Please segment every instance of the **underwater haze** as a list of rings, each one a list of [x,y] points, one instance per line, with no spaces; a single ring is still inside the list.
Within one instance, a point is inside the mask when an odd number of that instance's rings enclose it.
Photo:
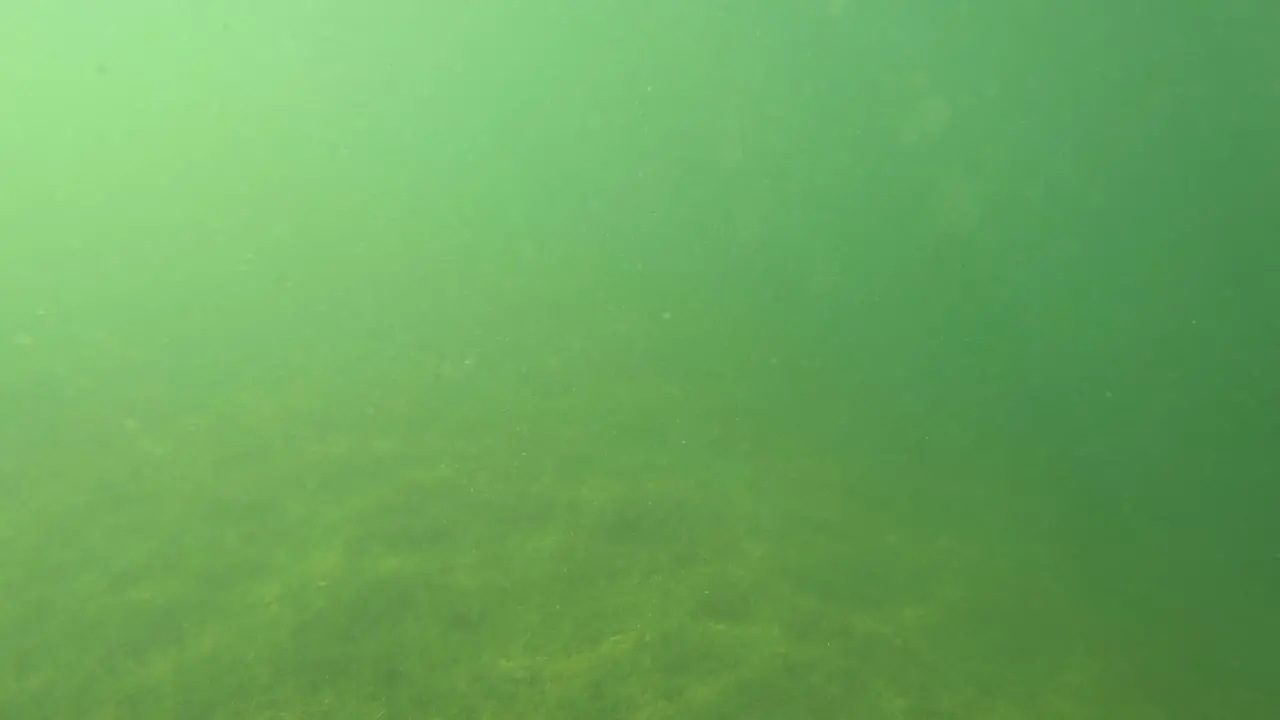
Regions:
[[[65,720],[1274,720],[1280,709],[1280,78],[1280,4],[1271,1],[1026,3],[1009,0],[633,0],[68,2],[0,6],[0,719]]]

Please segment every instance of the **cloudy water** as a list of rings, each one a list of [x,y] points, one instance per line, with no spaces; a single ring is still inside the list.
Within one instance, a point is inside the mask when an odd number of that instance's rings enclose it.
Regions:
[[[601,2],[71,2],[0,7],[0,718],[90,720],[614,718],[1203,720],[1280,718],[1280,535],[1279,216],[1280,6],[1259,0],[1190,4],[796,0]]]

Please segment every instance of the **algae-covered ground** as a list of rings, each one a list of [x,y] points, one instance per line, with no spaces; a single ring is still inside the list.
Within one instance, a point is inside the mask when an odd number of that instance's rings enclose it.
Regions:
[[[388,381],[356,393],[338,381],[286,380],[200,401],[136,392],[127,406],[81,396],[10,407],[0,586],[0,717],[100,719],[449,718],[1143,718],[1148,708],[1099,683],[1110,666],[1062,574],[1030,536],[1018,543],[1016,515],[995,494],[1003,482],[893,459],[873,427],[847,429],[847,445],[827,443],[729,398],[640,381],[571,388],[536,399],[488,401],[480,371],[469,381],[464,371],[418,389]]]

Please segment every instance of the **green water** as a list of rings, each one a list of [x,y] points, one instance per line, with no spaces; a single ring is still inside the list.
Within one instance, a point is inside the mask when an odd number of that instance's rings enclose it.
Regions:
[[[601,2],[71,2],[0,6],[0,719],[341,719],[1184,720],[1280,718],[1280,469],[1280,204],[1280,6],[1259,0],[1207,3],[812,0]]]

